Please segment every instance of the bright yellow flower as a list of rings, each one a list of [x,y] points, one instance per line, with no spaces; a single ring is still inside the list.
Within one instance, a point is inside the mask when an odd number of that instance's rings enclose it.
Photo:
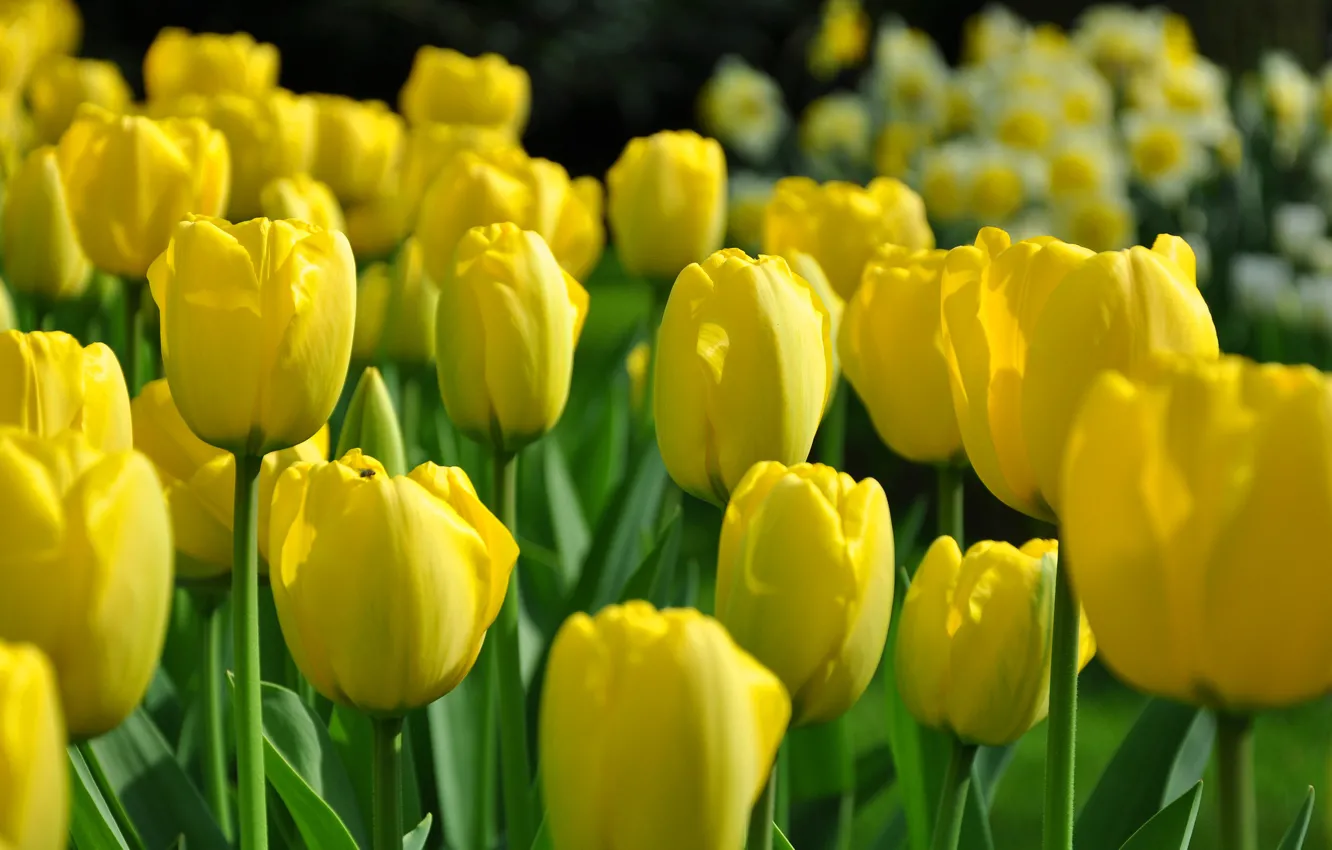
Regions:
[[[920,193],[930,219],[942,222],[958,221],[971,213],[968,208],[971,177],[975,158],[973,147],[969,142],[950,142],[927,149],[922,153],[920,171]]]
[[[829,317],[829,338],[831,342],[831,358],[833,366],[833,381],[825,408],[832,403],[838,378],[840,374],[840,358],[837,345],[846,303],[833,287],[818,261],[810,255],[799,251],[793,251],[785,257],[793,273],[805,280],[821,302]]]
[[[31,152],[5,187],[3,239],[6,277],[14,290],[57,300],[76,298],[85,291],[92,269],[79,243],[70,214],[55,148],[45,146]]]
[[[266,184],[260,192],[260,210],[263,216],[272,219],[298,219],[325,230],[346,231],[347,227],[342,209],[330,187],[307,174],[298,174],[288,177],[279,177]]]
[[[357,101],[344,96],[322,94],[310,96],[316,106],[316,142],[311,174],[329,185],[345,207],[391,193],[396,189],[401,163],[404,133],[403,119],[378,100]]]
[[[149,100],[171,100],[186,94],[210,95],[232,93],[253,97],[261,95],[276,86],[279,67],[278,49],[273,44],[256,42],[248,33],[235,33],[227,35],[211,33],[194,34],[182,28],[164,27],[145,53],[143,69],[145,87]]]
[[[808,64],[810,72],[817,80],[829,80],[843,69],[859,64],[864,58],[868,48],[870,21],[859,0],[825,0],[820,27],[809,47]]]
[[[575,279],[582,281],[596,268],[605,246],[604,203],[602,184],[595,177],[583,176],[572,180],[559,216],[549,242],[552,252]]]
[[[1202,176],[1207,164],[1204,150],[1196,137],[1189,122],[1166,115],[1129,113],[1124,116],[1123,124],[1128,157],[1135,177],[1160,198],[1168,202],[1181,202],[1196,181]]]
[[[520,136],[527,123],[530,107],[530,78],[523,68],[510,64],[504,57],[491,53],[473,58],[451,49],[423,46],[416,53],[409,76],[399,95],[399,106],[404,116],[414,125],[434,123],[483,126],[501,130],[514,139]]]
[[[20,850],[60,850],[69,844],[69,770],[66,752],[66,731],[55,674],[47,657],[36,646],[0,643],[0,788],[5,789],[0,801],[0,838],[5,847]]]
[[[93,103],[115,113],[125,112],[132,99],[132,93],[116,64],[108,61],[61,56],[54,56],[38,64],[28,83],[28,99],[39,140],[45,144],[54,144],[73,121],[78,107],[85,102]]]
[[[979,222],[997,224],[1008,222],[1019,212],[1027,201],[1026,188],[1022,174],[1017,163],[1013,158],[1004,156],[986,156],[976,164],[970,176],[969,199],[968,205],[971,216]]]
[[[513,143],[508,133],[494,128],[457,124],[422,124],[409,128],[405,143],[400,180],[397,192],[407,213],[409,225],[413,225],[424,194],[434,179],[452,159],[464,150],[489,150],[511,147]]]
[[[999,141],[1011,148],[1024,151],[1041,152],[1048,146],[1055,134],[1058,117],[1051,111],[1049,102],[1042,96],[1036,96],[1011,98],[1003,105],[995,118],[994,135]]]
[[[1085,196],[1121,190],[1124,182],[1124,169],[1117,140],[1100,131],[1079,131],[1066,134],[1057,140],[1049,152],[1048,160],[1049,174],[1049,194],[1057,203]]]
[[[703,130],[745,158],[760,163],[768,161],[780,143],[789,123],[781,87],[771,76],[752,67],[738,56],[729,55],[722,58],[711,76],[700,91],[698,109]]]
[[[1136,230],[1135,208],[1129,198],[1120,193],[1084,195],[1053,207],[1055,219],[1053,229],[1058,238],[1097,252],[1116,250],[1129,247],[1135,238]]]
[[[39,436],[53,436],[67,430],[79,431],[98,449],[108,452],[124,450],[131,446],[132,434],[128,391],[121,368],[112,351],[102,343],[92,343],[85,348],[73,337],[63,332],[22,332],[11,330],[0,335],[0,426],[14,426]]]

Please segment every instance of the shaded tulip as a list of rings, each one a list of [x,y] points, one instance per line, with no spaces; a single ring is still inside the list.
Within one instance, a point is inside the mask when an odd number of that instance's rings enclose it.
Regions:
[[[337,462],[293,465],[280,479],[274,496],[270,546],[272,587],[283,634],[299,669],[321,694],[337,703],[373,713],[401,713],[430,703],[452,690],[473,667],[486,632],[501,608],[519,547],[500,521],[482,505],[464,471],[425,463],[406,476],[390,477],[378,462],[354,449]]]
[[[112,351],[100,342],[84,347],[73,337],[63,332],[22,332],[11,330],[0,335],[0,426],[15,426],[37,436],[53,436],[68,430],[81,432],[95,448],[108,452],[129,449],[132,441],[130,402],[123,373]]]
[[[4,778],[0,800],[0,835],[5,847],[20,850],[61,850],[69,844],[69,770],[66,752],[66,732],[55,674],[48,659],[38,648],[29,645],[0,643],[0,777]]]
[[[689,264],[701,262],[722,246],[727,222],[727,168],[722,146],[715,140],[702,137],[691,131],[662,131],[651,136],[631,139],[607,173],[608,217],[621,263],[629,273],[670,280]]]
[[[549,242],[552,251],[563,266],[578,280],[584,281],[600,260],[605,244],[605,230],[603,220],[603,191],[600,182],[594,177],[585,176],[573,179]]]
[[[594,618],[578,612],[564,622],[552,643],[542,696],[539,721],[540,769],[552,846],[557,850],[663,850],[686,847],[696,850],[736,850],[742,846],[751,808],[766,782],[790,716],[790,701],[779,679],[735,644],[720,623],[692,609],[657,610],[643,601],[605,607]]]
[[[414,238],[409,238],[403,245],[392,265],[386,323],[383,332],[383,351],[386,356],[396,362],[412,364],[432,364],[436,355],[436,327],[439,297],[439,287],[425,271],[420,243]]]
[[[328,185],[306,174],[297,174],[292,176],[276,178],[264,186],[260,193],[260,209],[263,216],[272,219],[295,219],[303,221],[325,230],[346,231],[346,224],[342,210],[336,197]]]
[[[588,309],[588,295],[581,285],[560,267],[539,234],[508,223],[470,229],[458,246],[454,266],[440,284],[436,336],[436,363],[440,389],[448,415],[459,430],[483,445],[492,445],[498,451],[513,452],[544,434],[558,422],[568,398],[575,347]]]
[[[789,467],[773,461],[756,463],[736,487],[724,515],[717,562],[716,615],[738,643],[779,677],[792,697],[794,725],[834,720],[850,709],[865,691],[879,663],[888,630],[894,590],[894,540],[889,506],[882,487],[870,477],[857,484],[850,476],[823,465],[801,464]]]
[[[406,135],[398,194],[406,211],[409,224],[413,226],[424,194],[434,179],[452,159],[464,150],[489,150],[513,146],[512,135],[500,129],[463,124],[446,124],[430,123],[412,126]]]
[[[810,285],[778,257],[760,256],[756,261],[738,249],[725,249],[683,270],[672,287],[658,334],[653,398],[658,445],[667,470],[679,486],[698,497],[723,505],[749,468],[761,460],[776,460],[791,466],[806,460],[833,384],[831,323],[828,311]]]
[[[1118,372],[1104,373],[1090,389],[1072,428],[1063,469],[1061,531],[1075,553],[1070,570],[1108,667],[1139,690],[1212,707],[1240,711],[1296,704],[1326,693],[1332,686],[1332,625],[1324,614],[1327,532],[1332,525],[1332,377],[1306,366],[1257,365],[1231,356],[1210,362],[1178,356],[1128,378]]]
[[[348,206],[387,194],[393,190],[398,178],[404,131],[403,120],[382,102],[375,100],[359,101],[339,95],[318,94],[310,96],[316,107],[316,140],[312,171],[313,175],[330,186],[342,204]]]
[[[390,297],[393,270],[389,262],[377,261],[367,265],[362,269],[358,278],[352,349],[352,357],[355,361],[363,363],[371,361],[377,357]]]
[[[55,667],[69,734],[74,739],[97,737],[118,725],[140,704],[161,656],[172,592],[171,528],[166,504],[151,462],[131,449],[102,454],[74,431],[44,438],[9,429],[0,433],[0,491],[5,494],[5,510],[0,511],[0,533],[8,543],[0,560],[0,640],[32,642],[46,652]]]
[[[923,725],[952,732],[966,743],[999,746],[1014,743],[1048,714],[1057,543],[1052,540],[1031,540],[1017,548],[1005,542],[983,541],[972,545],[964,556],[952,537],[937,538],[924,557],[909,588],[899,616],[895,659],[898,691],[909,712]],[[1078,670],[1084,668],[1096,651],[1097,644],[1084,614],[1080,626]]]
[[[406,451],[399,423],[388,388],[379,370],[372,366],[366,368],[357,384],[347,407],[335,456],[342,457],[354,448],[377,458],[390,476],[406,474]]]
[[[3,239],[6,277],[15,291],[37,295],[45,299],[64,300],[78,297],[86,289],[92,269],[79,243],[66,198],[55,148],[46,146],[32,151],[5,187]]]
[[[946,250],[913,250],[885,244],[873,256],[865,267],[862,283],[848,303],[838,344],[845,374],[866,407],[881,439],[896,453],[917,463],[948,462],[962,451],[962,440],[953,408],[947,362],[943,353],[940,309],[942,272]]]
[[[132,100],[132,92],[115,62],[66,56],[53,56],[38,64],[28,82],[28,100],[38,139],[44,144],[54,144],[71,124],[81,103],[93,103],[114,113],[125,112]]]
[[[193,217],[178,224],[169,246],[148,272],[152,293],[161,314],[161,340],[165,369],[176,405],[193,432],[209,444],[240,454],[262,455],[306,441],[326,422],[339,396],[350,359],[355,309],[355,263],[344,235],[299,222],[256,219],[235,225],[219,219]]]
[[[451,49],[423,45],[416,53],[409,76],[400,93],[399,106],[404,116],[413,124],[435,123],[485,126],[503,130],[514,138],[520,136],[527,122],[531,97],[529,76],[523,68],[511,64],[502,56],[490,53],[473,58]]]
[[[164,27],[145,53],[143,69],[145,87],[149,100],[170,100],[187,94],[210,95],[231,93],[252,97],[261,95],[276,86],[280,60],[277,48],[269,43],[257,42],[247,33],[218,34],[214,33],[194,33],[178,27]]]
[[[357,259],[363,261],[372,258],[387,258],[399,248],[410,232],[405,208],[399,195],[391,194],[382,196],[348,207],[345,212],[345,233]]]

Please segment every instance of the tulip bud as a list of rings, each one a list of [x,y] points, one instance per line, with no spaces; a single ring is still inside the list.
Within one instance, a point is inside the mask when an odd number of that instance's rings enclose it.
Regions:
[[[512,146],[513,140],[508,132],[500,129],[462,124],[442,124],[428,123],[411,127],[406,138],[400,183],[398,193],[406,211],[409,224],[413,226],[425,192],[435,178],[451,160],[464,150],[485,151]]]
[[[392,194],[382,196],[348,207],[346,213],[345,233],[357,259],[362,261],[372,258],[387,258],[400,246],[410,231],[407,221],[407,212],[400,197]]]
[[[691,131],[663,131],[648,137],[632,138],[607,174],[608,215],[621,262],[629,273],[672,280],[688,264],[701,262],[722,246],[726,225],[727,167],[722,147],[716,140],[704,138]]]
[[[365,266],[359,276],[356,300],[355,321],[352,350],[352,359],[363,364],[377,358],[390,297],[392,268],[386,261],[376,261]]]
[[[312,174],[329,185],[342,203],[347,206],[387,194],[394,188],[398,175],[404,130],[402,119],[382,102],[374,100],[358,101],[339,95],[312,95],[316,107],[317,135]]]
[[[0,776],[5,777],[5,804],[0,807],[0,836],[4,836],[5,846],[23,850],[59,850],[69,844],[69,799],[65,725],[60,706],[55,674],[46,656],[36,647],[22,644],[10,645],[0,643],[0,729],[4,729],[6,746],[0,749]]]
[[[93,103],[113,113],[125,112],[132,100],[132,93],[119,68],[114,62],[65,56],[53,56],[38,64],[28,83],[28,99],[38,137],[43,144],[55,144],[74,119],[78,107],[83,103]]]
[[[235,225],[219,219],[193,217],[179,223],[167,249],[148,271],[153,298],[161,312],[161,337],[165,369],[177,407],[193,432],[212,445],[240,454],[261,455],[306,441],[326,422],[338,399],[350,360],[355,308],[355,263],[343,234],[320,230],[302,222],[256,219]]]
[[[568,398],[575,347],[588,309],[588,295],[581,285],[560,267],[539,234],[506,223],[470,229],[458,246],[454,266],[441,283],[437,315],[436,362],[440,389],[448,415],[457,428],[472,439],[497,451],[514,452],[544,434],[558,422]]]
[[[70,737],[77,739],[96,737],[117,726],[141,702],[161,656],[172,591],[171,535],[167,507],[156,474],[147,459],[130,449],[102,454],[80,434],[69,432],[45,439],[10,429],[0,433],[0,493],[6,494],[5,509],[0,512],[0,538],[7,541],[0,577],[0,640],[33,642],[49,656],[56,670]]]
[[[15,426],[38,436],[53,436],[67,430],[79,431],[98,449],[109,452],[129,449],[132,441],[130,403],[124,376],[113,353],[101,342],[82,347],[75,338],[63,332],[22,332],[11,330],[0,335],[0,426]]]
[[[425,271],[420,243],[414,236],[405,242],[394,261],[391,272],[389,301],[383,340],[384,354],[393,361],[411,364],[432,364],[435,358],[436,316],[438,310],[439,288]]]
[[[593,177],[586,176],[573,179],[549,242],[552,252],[575,279],[582,281],[593,271],[601,257],[605,242],[605,233],[603,221],[603,194],[601,184]]]
[[[653,399],[658,444],[665,466],[678,485],[698,497],[723,505],[744,474],[758,461],[775,460],[791,466],[806,460],[833,384],[831,320],[827,309],[809,284],[778,257],[751,258],[738,249],[725,249],[683,269],[671,290],[658,334]]]
[[[260,193],[260,208],[263,216],[272,219],[298,219],[324,230],[346,231],[347,227],[341,207],[329,186],[306,174],[297,174],[290,177],[276,178],[264,186]]]
[[[335,454],[341,458],[354,448],[378,458],[390,477],[406,474],[406,454],[397,416],[386,384],[377,368],[367,367],[359,380],[349,403]]]
[[[738,643],[780,678],[791,696],[794,725],[834,720],[852,707],[866,689],[878,665],[888,630],[894,590],[894,542],[889,506],[881,485],[869,477],[858,484],[849,476],[824,465],[799,464],[788,468],[777,462],[759,462],[746,474],[733,494],[723,520],[717,565],[716,604],[719,619]]]
[[[787,255],[794,250],[809,253],[819,262],[833,286],[843,299],[850,299],[859,285],[865,265],[880,245],[890,243],[912,249],[933,249],[935,241],[925,216],[925,207],[920,197],[903,183],[890,178],[875,178],[866,188],[840,181],[831,181],[821,185],[806,177],[790,177],[777,181],[764,224],[764,249],[767,253]]]
[[[390,477],[379,462],[354,449],[337,462],[295,465],[280,478],[274,496],[270,546],[274,597],[283,634],[299,669],[321,694],[337,703],[373,713],[399,713],[431,703],[454,688],[473,667],[486,631],[500,610],[519,548],[501,522],[483,506],[463,470],[424,463],[406,476]]]
[[[91,268],[78,240],[70,214],[55,149],[47,146],[32,151],[7,185],[4,200],[4,246],[5,268],[9,283],[17,291],[39,295],[49,299],[62,300],[75,298],[83,293],[89,280]]]
[[[220,34],[212,33],[194,34],[182,28],[164,27],[145,53],[143,70],[145,87],[149,100],[169,100],[188,94],[209,95],[232,93],[256,98],[276,86],[279,67],[279,52],[273,44],[257,42],[247,33]]]
[[[409,76],[400,93],[399,106],[404,116],[413,124],[435,123],[484,126],[503,130],[514,138],[520,136],[527,122],[530,106],[530,80],[524,68],[512,65],[502,56],[491,53],[473,58],[451,49],[423,46],[416,53]]]
[[[720,623],[691,609],[657,611],[644,601],[606,607],[593,618],[579,612],[564,622],[552,643],[539,713],[540,769],[552,846],[557,850],[599,847],[641,850],[735,850],[742,846],[751,808],[767,780],[790,715],[790,701],[779,679],[735,644]]]

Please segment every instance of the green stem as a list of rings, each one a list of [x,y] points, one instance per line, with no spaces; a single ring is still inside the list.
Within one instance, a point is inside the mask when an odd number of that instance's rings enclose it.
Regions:
[[[494,636],[499,679],[501,776],[506,827],[508,837],[507,846],[514,848],[530,847],[535,834],[529,797],[531,783],[526,714],[526,699],[521,671],[519,629],[519,585],[516,565],[509,578],[508,588],[499,614],[489,633]],[[517,460],[515,455],[497,449],[494,458],[494,478],[493,501],[505,526],[516,536],[516,504]]]
[[[751,815],[746,846],[746,850],[773,850],[773,832],[777,779],[777,772],[775,765],[759,797],[755,802]]]
[[[477,735],[482,744],[480,757],[477,766],[476,820],[479,838],[487,848],[493,846],[495,838],[497,747],[499,702],[498,697],[498,681],[499,673],[495,643],[486,641],[482,648],[474,675],[481,676],[483,713],[479,720]]]
[[[824,416],[817,434],[818,443],[817,456],[820,463],[841,470],[845,459],[845,447],[847,396],[848,392],[845,381],[838,379],[830,405]]]
[[[1077,686],[1079,651],[1079,607],[1069,574],[1067,548],[1060,551],[1060,561],[1056,569],[1047,740],[1043,850],[1072,850],[1074,815],[1074,780]]]
[[[421,379],[420,370],[412,365],[402,364],[402,408],[401,425],[404,448],[404,460],[408,471],[414,466],[414,459],[420,456],[419,447],[419,439],[421,412]]]
[[[790,811],[790,745],[789,740],[784,740],[780,746],[777,757],[777,762],[774,770],[777,774],[774,821],[784,833],[789,833]]]
[[[202,754],[205,790],[209,806],[224,837],[230,841],[234,834],[229,794],[228,761],[222,700],[222,644],[225,622],[221,604],[214,600],[205,601],[203,638],[201,642],[202,662],[203,743]]]
[[[976,746],[965,744],[953,737],[951,741],[951,755],[940,795],[931,848],[935,850],[954,850],[958,845],[965,811],[973,761],[977,750]]]
[[[234,717],[237,752],[240,850],[267,850],[267,826],[263,750],[261,697],[257,528],[258,514],[258,480],[262,457],[239,453],[235,458],[236,467],[232,585],[234,654],[236,668]]]
[[[938,494],[937,500],[938,522],[938,535],[952,537],[964,551],[964,490],[963,485],[964,467],[957,463],[946,462],[938,465],[937,470]]]
[[[75,746],[83,758],[94,782],[106,803],[119,830],[131,850],[146,850],[146,846],[124,807],[114,787],[110,781],[90,741],[82,741]]]
[[[655,426],[654,405],[658,346],[656,341],[673,281],[653,280],[647,281],[650,293],[650,301],[647,322],[647,340],[649,348],[649,357],[644,384],[643,404],[640,413],[642,420],[642,431],[650,438],[654,433]]]
[[[839,796],[838,814],[832,846],[833,850],[850,850],[853,836],[855,804],[855,744],[848,714],[844,714],[833,722],[837,728],[837,745],[839,749],[838,759],[840,763],[841,771],[842,789]]]
[[[136,396],[139,388],[139,363],[141,351],[141,330],[140,305],[143,289],[147,286],[146,281],[127,279],[124,282],[125,304],[125,350],[124,375],[130,397]]]
[[[1252,718],[1246,715],[1219,712],[1217,718],[1221,835],[1221,850],[1256,850],[1258,842],[1256,804],[1253,765]]]
[[[372,766],[373,800],[373,850],[401,850],[403,833],[402,824],[402,778],[401,763],[404,725],[402,717],[376,717],[371,720],[373,728],[373,761]]]

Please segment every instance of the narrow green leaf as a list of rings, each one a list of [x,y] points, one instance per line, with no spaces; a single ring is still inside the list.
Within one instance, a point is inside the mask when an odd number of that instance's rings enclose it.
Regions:
[[[546,440],[541,443],[547,499],[551,525],[562,569],[561,576],[565,591],[574,584],[580,567],[591,544],[591,533],[581,505],[579,495],[571,475],[563,452],[557,440]]]
[[[424,850],[430,831],[433,819],[433,814],[427,813],[417,826],[403,838],[403,850]]]
[[[440,814],[442,831],[446,846],[454,848],[490,847],[494,844],[493,826],[495,822],[494,793],[489,796],[490,810],[487,817],[479,818],[480,796],[483,792],[477,781],[483,761],[493,762],[498,758],[496,740],[484,741],[478,733],[487,709],[485,687],[486,668],[481,664],[454,690],[427,708],[438,798],[436,811]]]
[[[799,727],[788,732],[786,744],[789,748],[791,802],[796,803],[804,801],[837,796],[853,787],[856,769],[849,744],[845,739],[850,733],[843,718],[832,722]]]
[[[68,751],[70,766],[70,833],[77,850],[128,850],[112,816],[95,784],[80,753],[72,745]]]
[[[773,850],[794,850],[791,844],[775,822],[773,825]]]
[[[677,508],[671,514],[652,551],[648,554],[621,591],[619,602],[634,599],[649,600],[659,607],[664,607],[665,584],[674,573],[679,554],[683,532],[681,511]]]
[[[1277,850],[1301,850],[1308,831],[1315,800],[1315,793],[1314,788],[1310,786],[1303,803],[1294,820],[1285,834]]]
[[[1188,791],[1153,816],[1123,844],[1121,850],[1187,850],[1190,843],[1201,799],[1202,782],[1199,781]]]

